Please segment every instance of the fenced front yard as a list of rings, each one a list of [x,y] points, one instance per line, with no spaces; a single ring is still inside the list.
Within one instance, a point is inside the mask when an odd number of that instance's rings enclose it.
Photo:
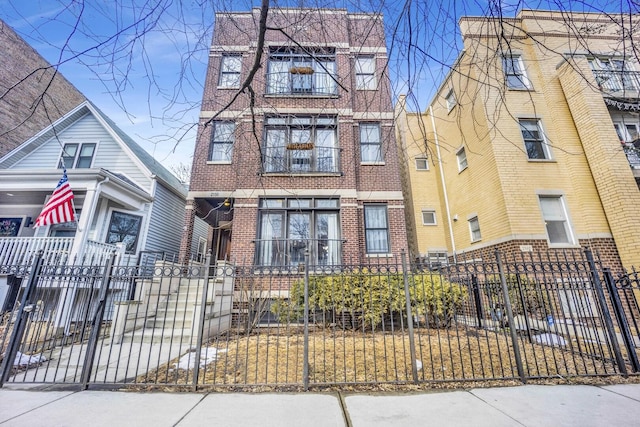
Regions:
[[[638,319],[638,274],[617,275],[603,268],[589,251],[545,254],[529,253],[518,259],[508,259],[497,253],[495,259],[446,265],[434,271],[410,265],[401,257],[378,264],[350,266],[313,266],[307,262],[291,268],[266,269],[221,263],[208,267],[198,264],[183,265],[159,261],[152,267],[116,267],[108,264],[86,270],[90,281],[77,268],[66,282],[63,266],[34,266],[23,275],[21,291],[12,312],[5,314],[3,381],[55,383],[138,385],[231,388],[263,386],[307,389],[311,387],[370,384],[413,384],[470,381],[515,380],[622,375],[637,374]],[[34,360],[21,367],[9,365],[8,356],[12,351]],[[57,307],[65,314],[40,310],[38,306]],[[10,339],[13,330],[22,330],[20,341]],[[73,310],[67,310],[64,298],[72,304]],[[67,283],[57,289],[52,283]]]

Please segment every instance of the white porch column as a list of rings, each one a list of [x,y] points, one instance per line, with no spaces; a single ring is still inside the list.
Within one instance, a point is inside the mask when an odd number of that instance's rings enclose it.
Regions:
[[[70,259],[76,258],[81,262],[84,250],[89,234],[89,229],[95,214],[101,192],[101,185],[110,179],[106,176],[102,181],[96,182],[94,188],[87,189],[81,217],[80,218],[73,245],[70,252]]]

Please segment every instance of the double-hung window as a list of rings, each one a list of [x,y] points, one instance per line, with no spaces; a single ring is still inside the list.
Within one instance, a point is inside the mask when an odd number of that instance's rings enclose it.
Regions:
[[[210,161],[215,162],[228,163],[232,161],[232,156],[234,139],[235,123],[228,121],[214,121],[213,124],[210,151]]]
[[[562,196],[553,196],[541,195],[539,198],[542,215],[545,225],[549,242],[551,244],[562,244],[569,245],[575,243],[568,221],[568,217],[565,204]]]
[[[375,57],[371,56],[358,56],[355,61],[356,89],[363,90],[375,90],[377,87],[377,83],[375,71]]]
[[[544,134],[541,128],[539,119],[521,119],[519,122],[528,158],[534,160],[543,160],[551,158],[549,146],[545,139]]]
[[[505,75],[506,86],[511,89],[530,89],[531,85],[526,73],[523,60],[521,55],[509,55],[503,57],[503,68]]]
[[[467,168],[468,167],[468,163],[465,149],[466,148],[462,147],[456,152],[456,156],[458,167],[459,172],[461,172]]]
[[[379,204],[364,205],[364,222],[365,230],[366,254],[385,254],[390,252],[389,229],[387,205]]]
[[[256,264],[263,266],[296,266],[304,261],[305,250],[309,250],[310,262],[314,265],[339,265],[341,248],[339,214],[339,200],[330,198],[262,198],[259,205],[259,221],[258,238],[256,242]]]
[[[457,105],[457,101],[453,89],[450,89],[447,93],[445,97],[446,104],[447,108],[448,113],[449,112]]]
[[[338,173],[338,159],[336,118],[332,116],[286,116],[284,117],[270,117],[266,118],[263,170],[267,173]]]
[[[218,86],[222,88],[239,88],[240,86],[241,69],[242,63],[242,57],[236,53],[232,55],[223,55],[221,62],[220,73]]]
[[[480,228],[479,221],[477,216],[473,216],[468,220],[470,232],[471,240],[471,242],[481,241],[481,233]]]
[[[77,143],[69,143],[64,145],[62,153],[59,162],[59,168],[90,168],[94,157],[96,145],[95,143],[85,143],[81,144]]]
[[[273,95],[283,94],[290,95],[333,95],[337,94],[335,48],[311,48],[305,49],[294,47],[271,48],[267,70],[267,84],[266,93]]]
[[[379,123],[360,123],[360,137],[361,161],[365,163],[375,163],[382,162],[381,134],[380,125]]]

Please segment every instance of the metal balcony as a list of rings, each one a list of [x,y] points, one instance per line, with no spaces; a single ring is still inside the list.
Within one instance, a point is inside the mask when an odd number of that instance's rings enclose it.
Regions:
[[[309,248],[309,261],[310,265],[321,266],[329,266],[341,264],[341,250],[342,240],[336,239],[261,239],[255,241],[256,249],[255,264],[259,266],[272,267],[295,267],[305,263],[305,250]]]
[[[266,95],[272,95],[295,96],[326,96],[328,97],[337,95],[337,85],[335,81],[335,75],[325,72],[315,71],[309,74],[295,74],[287,71],[285,72],[273,72],[267,74],[267,80]]]
[[[599,88],[603,91],[608,92],[635,91],[640,90],[640,72],[632,71],[595,70],[592,70]]]
[[[269,146],[264,148],[263,167],[263,173],[304,174],[332,174],[339,173],[339,157],[340,149],[331,147],[318,147],[313,145],[313,142],[308,144],[291,144],[284,146]],[[305,149],[312,146],[315,148],[302,150],[294,149],[299,145],[306,145]]]

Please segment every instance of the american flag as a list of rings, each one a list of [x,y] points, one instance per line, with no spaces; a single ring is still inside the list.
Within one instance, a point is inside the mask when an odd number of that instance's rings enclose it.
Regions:
[[[73,202],[74,196],[68,181],[67,174],[65,169],[62,177],[56,187],[51,197],[45,205],[41,213],[35,221],[34,227],[44,226],[48,225],[75,221],[75,216]]]

